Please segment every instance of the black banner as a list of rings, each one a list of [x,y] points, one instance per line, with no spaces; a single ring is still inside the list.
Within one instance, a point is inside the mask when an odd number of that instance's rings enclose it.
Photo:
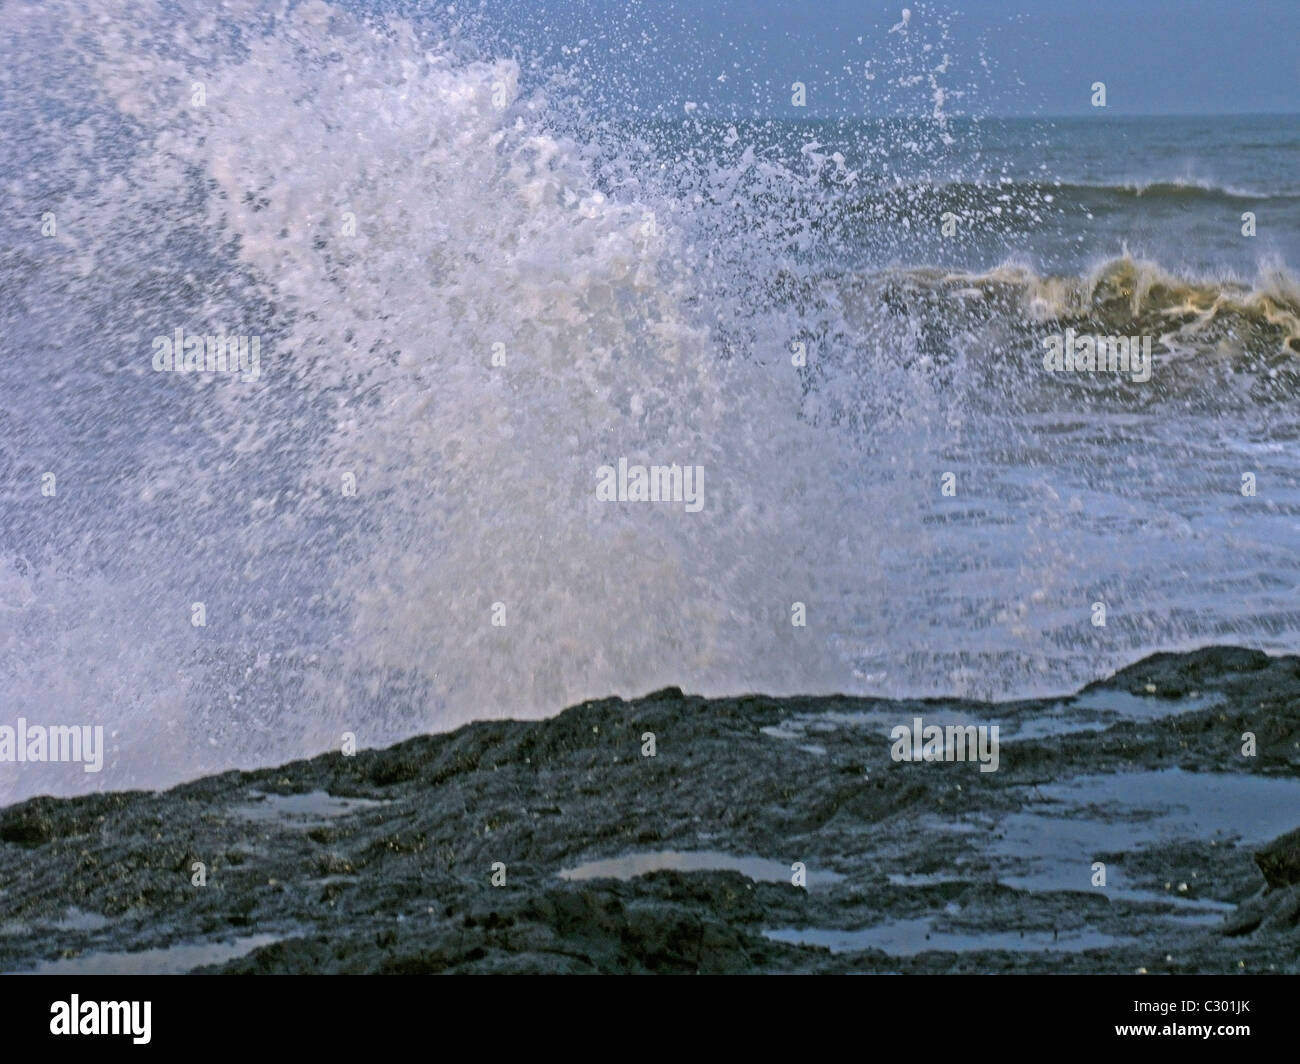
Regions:
[[[792,1047],[836,1033],[860,1038],[865,1052],[887,1035],[890,1047],[903,1043],[981,1046],[996,1055],[1012,1047],[1061,1045],[1084,1050],[1135,1043],[1181,1054],[1197,1043],[1222,1052],[1294,1049],[1296,983],[1283,977],[1182,977],[981,976],[877,977],[817,981],[778,976],[724,984],[714,976],[707,990],[681,979],[584,980],[577,984],[544,977],[493,985],[462,979],[276,977],[272,985],[250,979],[146,976],[142,977],[21,977],[4,980],[0,1002],[8,1049],[36,1051],[64,1048],[92,1054],[114,1045],[138,1052],[176,1052],[203,1044],[237,1044],[250,1049],[283,1044],[338,1053],[390,1044],[395,1022],[413,1034],[433,1020],[443,1036],[462,1040],[476,1023],[490,1050],[502,1034],[555,1036],[559,1022],[570,1045],[609,1031],[613,1047],[627,1044],[626,1033],[662,1024],[674,1042],[688,1031],[725,1029],[727,1039],[744,1038],[746,1024],[768,1037],[788,1026]]]

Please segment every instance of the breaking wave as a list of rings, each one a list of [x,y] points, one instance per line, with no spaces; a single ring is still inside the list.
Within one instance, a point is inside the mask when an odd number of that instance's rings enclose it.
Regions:
[[[1154,265],[1123,258],[1082,277],[1050,277],[1013,264],[983,274],[890,265],[904,241],[896,228],[857,237],[874,264],[835,269],[825,221],[855,207],[866,181],[835,151],[810,144],[791,162],[731,129],[680,166],[654,142],[591,118],[560,76],[539,76],[475,43],[472,24],[444,14],[419,24],[329,5],[232,3],[209,15],[151,2],[52,3],[1,9],[3,123],[24,132],[0,177],[15,206],[3,230],[4,444],[20,485],[56,471],[59,493],[35,505],[24,487],[5,496],[0,653],[8,714],[57,723],[85,717],[110,729],[105,786],[156,786],[201,772],[333,749],[347,730],[364,746],[477,718],[550,714],[577,700],[677,684],[705,693],[851,690],[996,696],[1073,687],[1142,650],[1236,631],[1284,641],[1300,622],[1271,556],[1252,557],[1239,579],[1260,591],[1251,614],[1201,617],[1155,578],[1157,562],[1141,556],[1110,580],[1113,601],[1148,596],[1150,614],[1101,634],[1079,626],[1107,551],[1068,523],[1082,492],[1043,473],[1057,445],[1006,418],[1059,405],[1064,391],[1028,387],[1038,327],[1067,319],[1111,330],[1159,330],[1163,351],[1195,337],[1202,350],[1235,351],[1262,388],[1287,388],[1298,320],[1295,282],[1281,270],[1253,285],[1176,279]],[[261,337],[261,378],[255,388],[228,377],[153,372],[151,338],[186,332]],[[619,461],[703,468],[704,510],[596,499],[598,469]],[[1014,558],[983,537],[982,515],[1030,493],[1033,517]],[[1183,535],[1183,525],[1135,484],[1122,486],[1119,523]],[[1218,379],[1190,376],[1154,398],[1214,400]],[[971,487],[954,511],[936,489],[951,468]],[[46,241],[13,220],[57,216],[57,235]],[[1028,481],[1007,480],[1002,449],[1027,457]],[[40,778],[39,790],[100,785],[76,775]],[[951,153],[952,127],[934,121],[935,158]],[[33,785],[0,773],[0,802]],[[1193,568],[1215,553],[1197,541],[1184,556]]]

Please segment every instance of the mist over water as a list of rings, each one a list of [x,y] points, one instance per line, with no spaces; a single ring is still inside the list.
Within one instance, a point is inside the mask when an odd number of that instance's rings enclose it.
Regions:
[[[979,122],[977,86],[962,85],[958,111],[945,94],[940,20],[877,48],[877,78],[930,100],[921,118],[853,123],[723,122],[683,106],[681,120],[636,120],[591,104],[572,75],[500,49],[480,22],[445,13],[406,19],[344,4],[236,4],[189,14],[170,4],[54,2],[1,8],[0,185],[0,722],[104,724],[106,767],[0,765],[0,803],[35,793],[142,787],[334,749],[347,730],[365,747],[479,718],[549,715],[578,700],[677,685],[702,694],[830,692],[1001,698],[1072,690],[1147,652],[1221,641],[1295,651],[1300,624],[1296,241],[1295,118],[1178,135],[1157,124],[1129,127],[1127,153],[1050,153],[1069,139],[1056,125]],[[1064,330],[1157,337],[1152,381],[1044,374],[1041,339]],[[260,337],[260,375],[154,372],[152,340],[175,332]],[[703,507],[596,500],[598,468],[628,462],[703,467]],[[1217,171],[1216,135],[1245,158],[1235,184]],[[1255,244],[1239,236],[1242,210],[1270,219]],[[963,218],[952,241],[940,236],[938,217],[949,209]],[[1258,497],[1239,493],[1245,471],[1257,475]],[[1095,601],[1107,603],[1107,627],[1090,624]],[[807,627],[790,625],[794,602],[806,604]],[[1193,157],[1160,153],[1179,138]]]

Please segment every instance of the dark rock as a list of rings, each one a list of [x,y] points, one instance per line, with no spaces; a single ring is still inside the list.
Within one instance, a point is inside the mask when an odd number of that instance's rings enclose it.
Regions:
[[[1229,646],[1211,646],[1183,654],[1157,653],[1121,670],[1109,679],[1088,685],[1084,691],[1106,688],[1127,690],[1135,694],[1149,694],[1157,697],[1172,698],[1182,697],[1230,674],[1255,672],[1267,668],[1271,659],[1261,651]]]
[[[0,818],[0,841],[14,843],[21,846],[37,846],[50,840],[55,834],[55,823],[47,810],[37,803],[45,800],[38,799],[7,811]]]
[[[1300,884],[1300,828],[1290,832],[1276,839],[1266,847],[1254,854],[1255,861],[1270,887],[1277,888]]]
[[[668,687],[641,700],[592,700],[544,721],[486,721],[346,757],[336,752],[262,771],[222,773],[160,794],[130,792],[69,799],[36,798],[0,812],[0,887],[6,927],[0,938],[0,970],[21,970],[56,957],[131,952],[260,934],[278,940],[204,971],[261,972],[1085,972],[1278,970],[1300,973],[1300,830],[1252,854],[1209,833],[1131,848],[1125,814],[1099,802],[1086,815],[1116,822],[1115,843],[1080,855],[1080,878],[1068,889],[1023,891],[1006,885],[1014,863],[1038,855],[995,853],[1008,817],[1031,807],[1036,818],[1058,815],[1037,789],[1071,779],[1156,769],[1300,778],[1300,659],[1214,646],[1190,654],[1156,654],[1098,685],[1084,710],[1055,699],[996,705],[953,699],[898,702],[838,696],[699,698]],[[917,715],[1003,723],[999,770],[986,774],[970,763],[895,763],[884,720],[906,725]],[[854,934],[887,922],[906,926],[924,917],[935,942],[966,939],[968,948],[891,956]],[[361,800],[308,819],[249,816],[260,795],[319,793]],[[584,863],[646,852],[665,855],[631,879],[565,879],[559,873]],[[1104,708],[1108,689],[1170,700],[1148,719],[1121,719]],[[758,862],[745,868],[686,871],[675,853],[715,850]],[[1137,896],[1088,887],[1088,864],[1119,864]],[[1199,902],[1240,903],[1240,909],[1218,924],[1172,919]],[[844,938],[844,952],[769,937],[777,929]],[[1021,726],[1062,714],[1081,726],[1018,735]],[[1209,708],[1181,710],[1172,700],[1193,690],[1214,695]],[[1085,930],[1112,944],[1084,950],[1067,946],[1071,935]],[[1062,948],[1034,949],[1031,940],[1055,929]],[[802,739],[783,738],[810,716],[822,721]],[[1257,735],[1257,757],[1241,757],[1241,732]],[[791,884],[794,864],[804,864],[811,890]],[[642,756],[643,732],[656,733],[656,756]],[[206,866],[206,886],[192,884],[193,863]],[[1270,886],[1261,893],[1256,863]]]

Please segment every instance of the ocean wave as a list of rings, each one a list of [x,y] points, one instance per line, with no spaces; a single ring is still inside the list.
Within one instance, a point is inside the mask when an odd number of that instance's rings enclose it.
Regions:
[[[1094,184],[1088,183],[1068,184],[1062,187],[1072,190],[1098,190],[1117,195],[1129,195],[1149,198],[1196,199],[1265,200],[1278,198],[1291,199],[1300,198],[1293,195],[1282,195],[1243,188],[1233,185],[1219,185],[1204,179],[1180,179],[1125,182],[1114,184]]]
[[[881,271],[873,275],[881,282],[929,290],[965,303],[974,298],[992,301],[1017,309],[1026,323],[1088,324],[1115,330],[1156,329],[1162,333],[1189,339],[1227,322],[1264,331],[1276,342],[1279,354],[1300,355],[1300,278],[1280,267],[1264,270],[1254,282],[1179,276],[1158,263],[1124,256],[1109,260],[1087,272],[1071,275],[1042,274],[1027,266],[1009,263],[984,272],[953,271],[932,266]]]
[[[1005,192],[1018,190],[1038,195],[1070,195],[1078,197],[1099,194],[1104,194],[1126,199],[1151,198],[1165,198],[1179,200],[1195,200],[1208,199],[1243,200],[1299,199],[1300,196],[1249,189],[1229,184],[1220,184],[1200,179],[1183,178],[1113,182],[1059,181],[1015,182],[1009,181],[992,183],[962,182],[937,186],[945,189],[955,187]]]
[[[758,142],[659,158],[587,111],[566,78],[548,79],[474,41],[450,12],[416,23],[316,0],[279,10],[239,4],[220,19],[162,2],[50,0],[38,9],[0,8],[17,129],[12,219],[58,214],[58,237],[33,237],[5,262],[3,416],[22,426],[29,484],[48,466],[98,489],[39,524],[24,503],[6,528],[22,567],[0,583],[0,657],[10,706],[36,720],[69,706],[95,707],[121,735],[118,782],[153,786],[155,763],[173,773],[330,750],[346,730],[365,745],[486,716],[538,716],[575,701],[684,683],[701,692],[847,690],[869,672],[902,693],[950,690],[987,674],[990,695],[1095,676],[1092,656],[1125,649],[1076,639],[1084,579],[1110,563],[1087,528],[1066,544],[1044,531],[1034,553],[938,568],[934,559],[968,557],[986,527],[958,516],[936,487],[944,470],[963,469],[963,489],[999,491],[997,463],[959,455],[982,448],[1071,476],[1074,450],[1024,431],[1017,415],[1040,394],[1059,404],[1062,382],[1022,371],[1036,332],[1080,322],[1101,333],[1146,331],[1294,365],[1300,297],[1284,271],[1249,284],[1191,279],[1128,257],[1067,277],[1007,264],[985,273],[860,267],[918,258],[916,233],[937,196],[1040,217],[1068,186],[959,184],[868,193],[909,223],[834,232],[831,213],[867,194],[835,153],[785,166]],[[150,338],[185,332],[262,337],[258,383],[150,372]],[[623,463],[705,469],[703,511],[599,497],[600,471]],[[1134,595],[1169,565],[1161,554],[1134,564]],[[1212,418],[1223,410],[1213,385],[1189,373],[1171,386],[1202,388]],[[1158,618],[1160,639],[1192,632],[1173,608]]]

